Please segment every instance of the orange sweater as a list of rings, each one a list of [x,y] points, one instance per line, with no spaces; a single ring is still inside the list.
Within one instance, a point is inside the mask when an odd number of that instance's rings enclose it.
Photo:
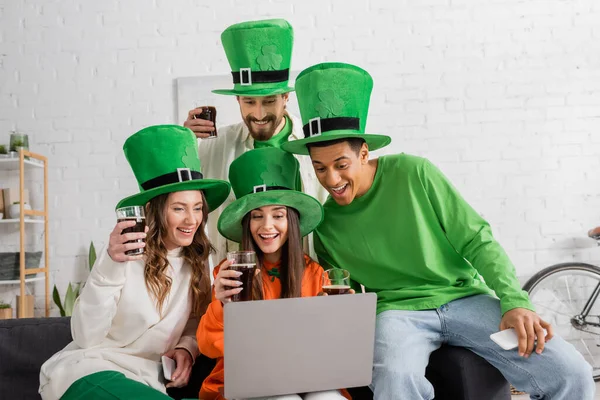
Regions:
[[[224,384],[224,358],[223,309],[222,303],[214,297],[213,289],[213,299],[206,312],[201,319],[196,335],[200,351],[208,357],[217,359],[216,366],[203,383],[200,392],[200,398],[204,400],[223,400],[224,398],[219,390]],[[302,297],[309,297],[316,296],[321,290],[321,284],[323,268],[305,254],[306,267],[303,278],[301,292]],[[264,267],[265,271],[260,271],[263,279],[263,296],[265,300],[276,299],[280,298],[281,292],[281,284],[279,279],[274,279],[266,273],[281,263],[272,264],[265,262]],[[214,276],[219,272],[220,265],[214,269]]]

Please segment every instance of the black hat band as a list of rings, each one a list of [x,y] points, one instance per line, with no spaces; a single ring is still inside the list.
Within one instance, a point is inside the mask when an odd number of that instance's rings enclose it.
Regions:
[[[343,117],[325,118],[323,119],[318,117],[312,119],[306,124],[303,127],[304,137],[309,138],[313,136],[317,136],[324,132],[336,130],[360,130],[360,119],[353,117]]]
[[[249,194],[262,192],[274,190],[293,190],[291,189],[286,187],[280,186],[269,186],[262,184],[264,185],[258,185],[253,187],[253,191],[249,193]]]
[[[177,171],[159,176],[149,180],[141,184],[142,188],[145,190],[150,190],[159,187],[174,183],[189,181],[194,180],[199,180],[203,179],[203,174],[197,171],[192,171],[188,168],[178,168]]]
[[[240,84],[243,86],[249,86],[255,83],[270,83],[281,82],[289,80],[289,69],[266,71],[253,71],[249,68],[242,68],[238,71],[232,71],[233,81],[234,84]]]

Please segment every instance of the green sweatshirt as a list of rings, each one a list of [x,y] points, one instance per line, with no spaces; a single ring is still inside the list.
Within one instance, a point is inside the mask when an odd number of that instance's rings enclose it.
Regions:
[[[436,308],[453,300],[477,294],[496,294],[501,302],[502,313],[518,307],[534,310],[525,291],[521,290],[513,265],[500,245],[493,237],[489,224],[465,201],[442,173],[426,159],[404,154],[379,157],[373,185],[364,195],[345,206],[340,206],[330,197],[324,205],[325,219],[315,232],[315,250],[323,268],[343,268],[349,271],[353,283],[363,284],[366,290],[378,294],[378,313],[389,310],[423,310]]]

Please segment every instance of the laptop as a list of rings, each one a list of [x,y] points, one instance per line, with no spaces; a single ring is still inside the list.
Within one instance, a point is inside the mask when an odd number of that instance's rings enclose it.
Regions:
[[[355,294],[227,303],[224,308],[224,396],[229,399],[259,397],[337,389],[370,385],[372,378],[375,323],[377,297],[375,293]]]

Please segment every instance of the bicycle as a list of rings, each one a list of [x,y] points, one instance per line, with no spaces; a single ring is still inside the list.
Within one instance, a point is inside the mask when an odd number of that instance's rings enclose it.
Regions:
[[[600,267],[591,264],[576,262],[552,265],[538,272],[525,283],[523,290],[527,291],[532,302],[541,318],[553,325],[554,332],[573,345],[593,368],[594,381],[600,380],[600,304],[597,300],[600,293]],[[600,246],[600,226],[588,231],[588,236],[598,241]]]

